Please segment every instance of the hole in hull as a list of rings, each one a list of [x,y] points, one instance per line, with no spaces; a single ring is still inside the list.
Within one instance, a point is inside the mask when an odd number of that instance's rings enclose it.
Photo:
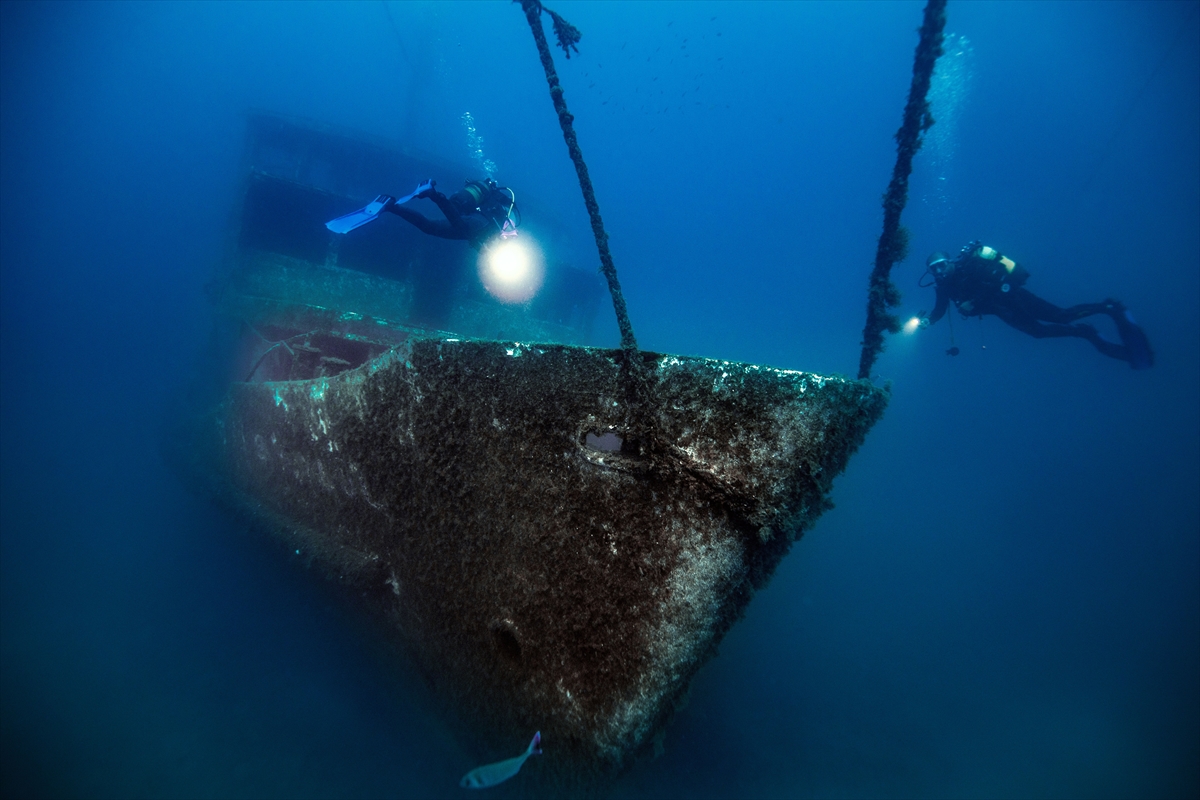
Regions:
[[[494,645],[502,660],[512,665],[520,665],[522,656],[522,649],[516,634],[515,627],[511,621],[504,620],[494,623],[490,626]]]
[[[586,447],[600,452],[609,453],[617,453],[622,451],[625,439],[613,431],[608,431],[601,434],[590,432],[586,434],[584,443]]]

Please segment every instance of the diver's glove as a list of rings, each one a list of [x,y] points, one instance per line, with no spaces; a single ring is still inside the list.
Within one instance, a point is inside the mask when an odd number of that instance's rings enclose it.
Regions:
[[[919,328],[927,328],[931,324],[927,313],[923,310],[916,315],[919,321],[918,324]]]

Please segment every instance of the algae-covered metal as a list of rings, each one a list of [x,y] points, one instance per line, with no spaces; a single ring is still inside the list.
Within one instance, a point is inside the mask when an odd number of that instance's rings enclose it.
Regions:
[[[219,494],[265,523],[334,579],[351,585],[389,624],[449,706],[483,743],[502,743],[515,732],[540,727],[550,754],[541,768],[575,776],[615,772],[659,733],[691,678],[789,547],[825,508],[831,483],[885,407],[886,393],[865,383],[708,359],[643,354],[651,381],[656,447],[627,438],[619,352],[570,346],[412,338],[353,370],[313,380],[233,384],[226,399],[191,429],[194,474],[210,479]]]

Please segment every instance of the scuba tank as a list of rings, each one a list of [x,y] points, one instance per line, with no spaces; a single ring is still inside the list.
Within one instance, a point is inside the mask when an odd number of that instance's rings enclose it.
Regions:
[[[520,224],[520,213],[515,201],[515,192],[507,187],[499,186],[495,180],[489,178],[483,181],[477,180],[468,181],[462,189],[450,196],[451,200],[463,215],[477,213],[493,222],[502,234],[513,235]]]
[[[984,271],[989,277],[989,283],[1002,292],[1007,293],[1013,288],[1022,286],[1029,278],[1030,273],[1022,266],[990,246],[984,245],[978,240],[964,247],[958,258],[959,263],[966,263],[972,260],[984,267]]]

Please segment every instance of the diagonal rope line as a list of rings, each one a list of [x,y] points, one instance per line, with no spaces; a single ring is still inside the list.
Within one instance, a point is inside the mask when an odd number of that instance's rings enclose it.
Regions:
[[[913,76],[901,126],[895,136],[898,144],[896,162],[883,204],[884,212],[883,232],[879,238],[874,266],[869,280],[867,318],[864,326],[858,379],[868,378],[872,367],[884,347],[884,332],[896,333],[899,329],[899,319],[888,310],[899,304],[901,294],[889,277],[892,266],[903,259],[907,253],[908,233],[900,224],[900,216],[906,205],[913,158],[921,145],[921,136],[934,122],[930,114],[927,97],[935,64],[942,51],[946,0],[928,0],[914,59]]]
[[[608,244],[608,236],[604,228],[588,171],[573,126],[573,116],[568,110],[539,15],[544,10],[539,0],[519,0],[532,31],[546,77],[551,97],[570,156],[575,167],[601,261],[601,271],[607,281],[621,335],[621,347],[631,356],[638,348]],[[557,15],[545,9],[552,17],[560,45],[569,58],[570,49],[580,38],[579,31]]]

